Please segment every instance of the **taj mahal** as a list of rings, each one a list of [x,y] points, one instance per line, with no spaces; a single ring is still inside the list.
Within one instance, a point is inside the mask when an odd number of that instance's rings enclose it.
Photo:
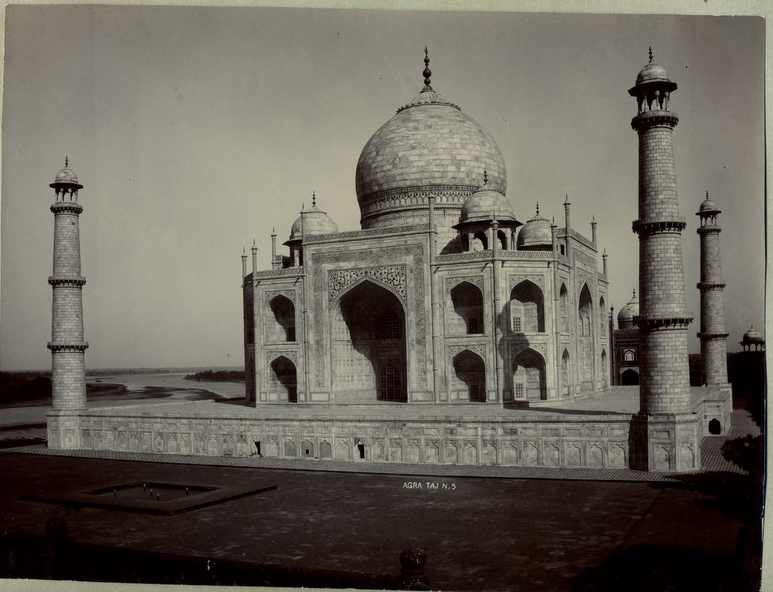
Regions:
[[[679,210],[672,142],[678,118],[668,105],[677,85],[651,56],[629,91],[636,108],[631,124],[639,142],[639,218],[631,223],[639,242],[639,298],[624,308],[620,331],[612,331],[606,251],[599,247],[596,222],[572,225],[570,195],[563,195],[563,216],[558,220],[541,215],[539,203],[514,204],[509,195],[505,160],[492,134],[432,87],[430,61],[425,48],[423,85],[414,99],[401,107],[368,139],[357,161],[355,183],[361,229],[341,231],[314,194],[293,224],[281,249],[273,231],[270,261],[261,269],[256,246],[241,255],[244,322],[245,404],[202,413],[203,407],[181,404],[154,407],[152,413],[130,408],[89,409],[85,398],[80,262],[77,230],[80,182],[67,165],[56,178],[54,275],[48,280],[54,290],[53,407],[48,419],[49,447],[151,451],[180,454],[261,456],[304,459],[431,464],[629,468],[651,471],[683,472],[700,469],[700,440],[729,430],[732,393],[727,378],[717,205],[708,198],[699,206],[701,253],[701,315],[699,328],[706,385],[698,389],[689,385],[687,334],[693,318],[686,310],[681,240],[686,223]],[[618,389],[623,371],[635,372],[638,395]],[[543,204],[556,202],[556,196],[542,196]]]

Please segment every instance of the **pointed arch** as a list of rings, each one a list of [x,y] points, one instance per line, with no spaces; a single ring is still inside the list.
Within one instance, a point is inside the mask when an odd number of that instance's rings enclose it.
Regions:
[[[561,376],[562,394],[568,396],[571,392],[572,375],[571,360],[568,350],[564,348],[561,359]]]
[[[364,402],[376,400],[393,401],[407,401],[407,374],[405,313],[402,301],[392,290],[378,282],[366,278],[353,284],[331,305],[331,328],[332,342],[331,353],[333,388],[338,402]]]
[[[569,317],[568,312],[568,291],[564,282],[560,286],[559,305],[560,327],[559,329],[561,333],[569,333],[569,325],[568,321]]]
[[[488,238],[485,232],[481,231],[477,231],[473,237],[471,248],[472,251],[477,251],[488,250]]]
[[[599,302],[599,326],[600,336],[606,335],[608,330],[607,323],[607,317],[605,301],[604,297],[600,295]]]
[[[508,250],[508,241],[506,233],[501,229],[497,231],[497,238],[499,242],[499,247],[503,250]]]
[[[486,402],[485,361],[478,355],[466,349],[461,352],[454,357],[452,363],[454,372],[451,377],[451,391],[456,395],[454,398],[469,400],[471,402]]]
[[[291,360],[284,356],[279,356],[270,363],[268,381],[268,390],[269,400],[276,400],[285,401],[293,403],[297,403],[297,373],[295,365]]]
[[[514,357],[512,364],[513,391],[516,400],[538,401],[547,399],[545,360],[540,354],[531,348],[527,348]]]
[[[587,284],[583,284],[580,294],[578,306],[578,313],[579,317],[578,332],[579,336],[590,336],[591,334],[593,310],[591,294]]]
[[[602,349],[601,356],[601,364],[602,382],[602,386],[605,390],[609,387],[609,383],[610,369],[608,365],[608,361],[607,356],[606,349]]]
[[[513,333],[528,333],[545,332],[544,309],[544,297],[541,289],[535,283],[525,279],[513,288],[510,295],[510,316],[511,320],[510,327]]]
[[[450,334],[483,334],[483,296],[480,288],[465,280],[452,288],[450,292],[451,301],[455,315],[449,318],[448,329]]]
[[[621,375],[621,384],[625,386],[626,385],[639,385],[639,373],[634,369],[626,369]]]
[[[269,303],[269,312],[265,328],[266,342],[291,342],[296,341],[295,307],[292,301],[288,298],[282,295],[276,295]]]
[[[593,318],[593,306],[591,294],[587,284],[583,284],[582,288],[579,295],[578,308],[578,326],[579,358],[578,362],[580,389],[581,392],[590,392],[594,390],[593,380],[594,374],[594,354],[593,329],[594,325]]]

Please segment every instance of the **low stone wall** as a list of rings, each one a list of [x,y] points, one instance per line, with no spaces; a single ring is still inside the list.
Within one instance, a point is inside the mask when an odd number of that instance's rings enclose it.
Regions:
[[[622,414],[580,415],[538,413],[512,418],[424,417],[411,420],[320,417],[309,419],[282,417],[247,417],[240,415],[211,418],[196,416],[163,416],[131,415],[123,411],[114,415],[105,409],[81,412],[78,419],[78,445],[61,447],[100,450],[151,452],[170,454],[223,456],[249,456],[259,453],[267,457],[431,464],[435,463],[481,465],[623,468],[628,466],[630,417]],[[49,418],[49,445],[66,440],[58,434],[64,426],[53,413]]]

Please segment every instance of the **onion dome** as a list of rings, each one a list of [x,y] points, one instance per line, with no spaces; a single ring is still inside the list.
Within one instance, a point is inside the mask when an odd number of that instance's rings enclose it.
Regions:
[[[546,247],[552,248],[552,235],[551,222],[539,214],[539,206],[537,203],[535,216],[526,222],[521,229],[517,238],[517,250],[527,250],[542,249]]]
[[[314,193],[311,209],[302,209],[300,216],[296,219],[291,228],[290,238],[285,244],[296,241],[302,240],[304,236],[308,236],[334,234],[338,232],[338,227],[334,220],[323,211],[318,208],[316,204],[316,197]]]
[[[652,62],[653,56],[651,46],[649,49],[649,62],[637,75],[635,86],[627,91],[633,96],[635,96],[648,87],[655,88],[669,92],[673,91],[677,89],[677,85],[669,79],[666,69],[662,66]]]
[[[648,82],[661,81],[669,81],[667,70],[659,64],[649,63],[638,73],[636,80],[636,85]]]
[[[74,171],[69,168],[68,158],[66,156],[65,165],[57,174],[54,182],[49,185],[51,187],[58,190],[62,190],[66,189],[69,191],[81,189],[83,186],[78,182],[78,178]]]
[[[741,343],[745,345],[764,344],[764,340],[762,335],[759,331],[755,330],[752,326],[744,335]]]
[[[697,215],[701,216],[702,215],[718,214],[722,212],[718,207],[713,201],[709,199],[708,191],[707,190],[705,200],[702,202]]]
[[[481,187],[483,167],[487,169],[489,189],[506,194],[506,168],[501,151],[491,135],[479,124],[461,111],[460,107],[446,100],[430,86],[429,60],[425,49],[424,87],[415,99],[403,107],[370,138],[361,152],[356,170],[356,189],[363,228],[391,227],[428,222],[428,197],[435,196],[435,209],[460,211],[467,197]]]
[[[510,203],[504,195],[498,191],[490,188],[488,181],[487,171],[484,170],[484,182],[482,186],[465,200],[460,216],[460,223],[468,222],[489,221],[495,217],[499,222],[508,221],[516,221],[514,214]]]
[[[622,307],[618,314],[617,320],[618,320],[618,329],[634,329],[635,327],[633,321],[634,317],[639,316],[639,302],[636,296],[636,292],[634,289],[632,298],[626,305]]]

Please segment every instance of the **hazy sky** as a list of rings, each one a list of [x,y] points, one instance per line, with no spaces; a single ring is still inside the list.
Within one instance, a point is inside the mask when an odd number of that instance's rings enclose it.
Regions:
[[[80,223],[88,368],[242,365],[241,250],[257,239],[259,268],[269,268],[271,229],[283,243],[304,201],[309,205],[312,193],[343,231],[360,228],[354,181],[358,155],[371,135],[422,88],[423,48],[429,45],[433,88],[493,133],[507,163],[508,195],[520,220],[529,220],[538,201],[541,213],[563,225],[563,196],[570,194],[573,227],[590,237],[590,218],[597,219],[599,247],[608,251],[611,304],[619,311],[638,284],[638,240],[630,225],[637,216],[637,136],[630,126],[637,102],[626,93],[647,61],[648,46],[679,87],[669,105],[681,117],[674,138],[681,213],[689,223],[682,236],[688,305],[696,320],[690,328],[690,350],[697,353],[699,249],[697,210],[707,191],[720,208],[721,241],[728,350],[733,352],[750,324],[762,330],[764,273],[764,22],[757,17],[614,16],[292,9],[83,6],[11,6],[7,9],[2,134],[2,284],[0,318],[0,365],[3,370],[49,368],[53,228],[51,182],[67,156],[82,185]]]

